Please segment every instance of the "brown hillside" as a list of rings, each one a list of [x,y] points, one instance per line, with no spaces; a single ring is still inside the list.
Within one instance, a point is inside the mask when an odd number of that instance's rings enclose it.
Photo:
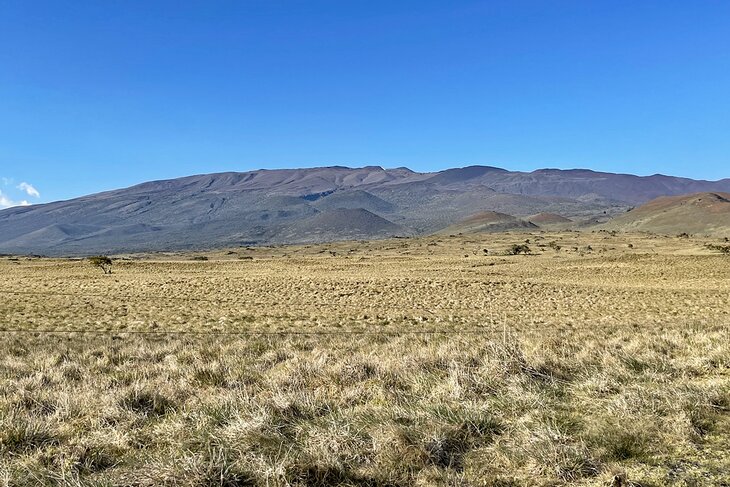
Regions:
[[[646,231],[654,233],[669,234],[678,234],[682,233],[716,235],[727,235],[730,231],[730,193],[714,192],[707,192],[680,196],[662,197],[655,199],[608,222],[604,227],[613,229]]]
[[[507,214],[491,211],[484,211],[468,217],[457,223],[449,226],[439,232],[447,234],[464,233],[499,232],[513,230],[521,230],[538,228],[532,223],[528,222]]]

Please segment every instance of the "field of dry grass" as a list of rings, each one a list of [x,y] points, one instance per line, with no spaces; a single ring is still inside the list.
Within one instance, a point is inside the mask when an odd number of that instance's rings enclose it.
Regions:
[[[196,254],[162,254],[122,257],[107,276],[84,260],[0,258],[0,485],[462,485],[467,486],[610,485],[617,472],[628,476],[623,485],[730,485],[730,258],[706,247],[702,239],[564,232],[438,237],[291,247],[244,248]],[[513,244],[529,245],[531,255],[508,255]]]

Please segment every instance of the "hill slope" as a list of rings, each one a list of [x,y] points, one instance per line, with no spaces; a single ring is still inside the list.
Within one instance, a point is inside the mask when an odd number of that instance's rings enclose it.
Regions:
[[[612,229],[643,231],[673,235],[683,233],[726,236],[730,234],[730,193],[714,193],[697,193],[683,196],[661,197],[615,218],[608,222],[604,227]]]
[[[517,218],[507,214],[491,211],[487,211],[478,213],[444,229],[440,233],[447,234],[497,232],[516,230],[534,229],[538,227],[532,223]]]
[[[340,239],[363,239],[382,238],[392,236],[404,236],[413,233],[408,230],[388,220],[362,208],[353,209],[343,208],[339,208],[324,211],[314,216],[293,224],[282,230],[280,234],[274,237],[275,241],[287,242],[291,241],[304,242],[320,242],[330,240],[334,234]]]
[[[526,219],[530,222],[539,226],[544,225],[548,225],[567,224],[572,223],[572,220],[566,218],[561,215],[554,213],[545,212],[541,212]]]

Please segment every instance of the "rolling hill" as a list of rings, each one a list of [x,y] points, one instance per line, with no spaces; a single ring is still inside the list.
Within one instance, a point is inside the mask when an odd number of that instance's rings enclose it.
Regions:
[[[403,236],[412,235],[411,231],[393,223],[386,219],[362,208],[338,208],[321,212],[309,218],[300,221],[287,227],[277,236],[273,240],[283,242],[295,241],[300,242],[320,242],[330,240],[332,235],[337,235],[340,240],[383,238],[394,236]]]
[[[730,193],[714,192],[704,192],[687,195],[657,198],[609,221],[604,227],[610,229],[642,231],[671,235],[676,235],[681,233],[723,236],[730,236]]]
[[[547,225],[551,225],[568,224],[572,223],[572,220],[561,215],[554,213],[542,212],[535,215],[529,217],[527,220],[532,223],[539,226]]]
[[[450,234],[485,233],[535,229],[538,226],[532,223],[507,214],[491,211],[487,211],[478,213],[445,228],[439,233]]]

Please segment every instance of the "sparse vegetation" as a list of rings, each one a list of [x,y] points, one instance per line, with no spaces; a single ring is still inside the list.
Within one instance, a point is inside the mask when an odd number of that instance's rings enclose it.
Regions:
[[[704,246],[710,250],[717,251],[724,254],[730,254],[730,245],[708,244]]]
[[[0,329],[26,330],[30,333],[4,333],[0,356],[0,485],[119,485],[138,486],[269,485],[441,485],[486,486],[727,485],[730,481],[730,354],[727,261],[699,250],[694,242],[632,234],[633,252],[622,239],[603,254],[539,253],[528,259],[512,259],[499,252],[464,260],[462,248],[479,249],[476,242],[444,237],[437,247],[412,239],[405,248],[386,241],[288,248],[284,259],[280,248],[250,248],[256,262],[239,262],[239,255],[211,252],[206,263],[191,262],[189,255],[115,262],[114,279],[107,279],[83,262],[44,259],[16,262],[0,258],[0,272],[7,277],[0,306]],[[545,237],[579,249],[591,244],[590,235],[565,233]],[[490,236],[489,246],[508,248],[515,235]],[[170,334],[166,331],[238,332],[242,335]],[[83,328],[107,333],[68,333]],[[323,247],[342,255],[334,260]],[[38,284],[30,294],[26,283]]]
[[[559,252],[560,251],[562,247],[555,241],[552,241],[547,244],[549,248],[551,248],[557,252]]]
[[[529,246],[525,244],[513,244],[507,249],[507,253],[510,255],[528,254],[532,252]]]
[[[101,269],[104,274],[112,274],[112,267],[113,263],[112,259],[107,256],[99,256],[93,256],[88,258],[88,260],[92,265]]]

